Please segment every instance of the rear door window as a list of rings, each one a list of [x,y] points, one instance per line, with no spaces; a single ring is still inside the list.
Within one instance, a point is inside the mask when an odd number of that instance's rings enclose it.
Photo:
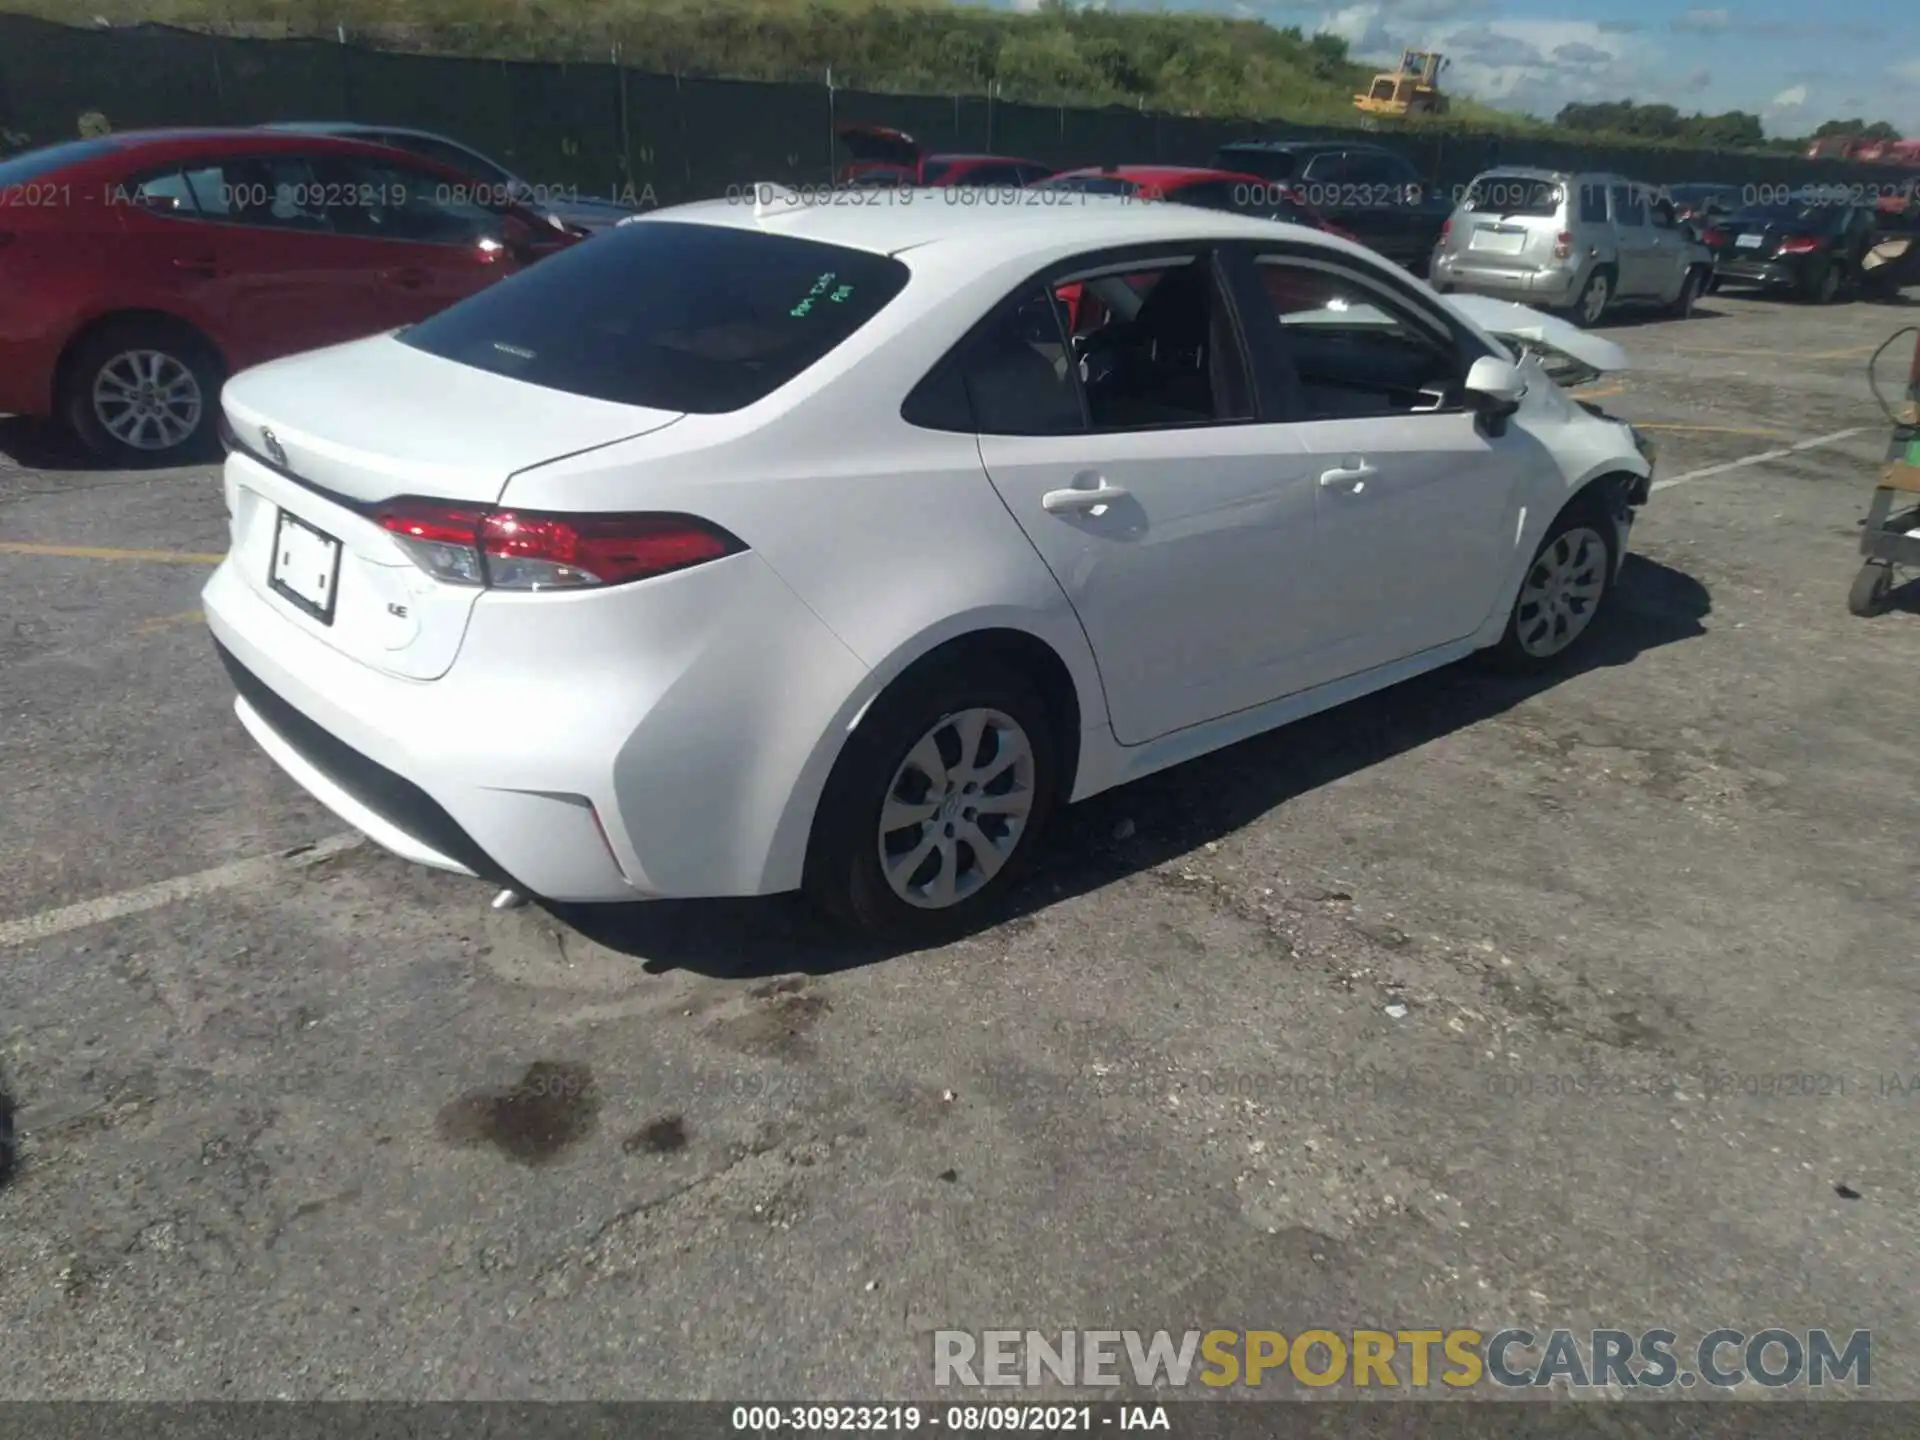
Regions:
[[[1616,223],[1627,228],[1646,228],[1649,223],[1647,195],[1643,187],[1637,185],[1610,186],[1610,192]]]
[[[310,164],[301,157],[265,154],[227,158],[210,164],[190,164],[184,175],[198,213],[208,218],[247,226],[327,232],[330,228],[325,195]]]
[[[315,164],[330,222],[341,233],[364,238],[469,247],[500,229],[499,215],[461,194],[462,187],[431,170],[355,156],[325,156]]]
[[[889,304],[910,278],[906,265],[891,257],[757,230],[643,219],[561,252],[403,332],[401,341],[419,350],[524,382],[591,398],[668,410],[710,414],[737,410],[768,395],[824,358]]]
[[[183,172],[176,168],[132,178],[122,186],[116,188],[112,198],[151,213],[183,217],[194,217],[200,214],[194,194]]]

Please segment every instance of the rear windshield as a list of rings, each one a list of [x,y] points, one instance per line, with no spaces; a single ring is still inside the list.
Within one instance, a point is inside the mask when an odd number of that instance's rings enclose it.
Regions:
[[[1290,179],[1298,167],[1298,157],[1289,151],[1228,146],[1216,151],[1213,163],[1220,168],[1255,174],[1271,179]]]
[[[601,400],[693,413],[722,413],[748,406],[799,375],[847,339],[898,294],[908,277],[907,267],[891,257],[748,229],[651,220],[618,227],[559,253],[401,333],[402,342],[431,354],[544,387]]]
[[[1106,176],[1096,177],[1085,176],[1081,177],[1055,177],[1039,181],[1031,188],[1100,195],[1128,196],[1135,193],[1139,187],[1133,181],[1117,177]]]
[[[42,178],[66,167],[98,158],[120,148],[115,140],[107,138],[92,138],[66,142],[27,151],[8,159],[0,160],[0,186],[10,186]]]
[[[1564,190],[1557,182],[1522,176],[1493,174],[1480,177],[1472,182],[1463,203],[1464,209],[1477,212],[1527,216],[1552,216],[1557,214],[1564,200]]]

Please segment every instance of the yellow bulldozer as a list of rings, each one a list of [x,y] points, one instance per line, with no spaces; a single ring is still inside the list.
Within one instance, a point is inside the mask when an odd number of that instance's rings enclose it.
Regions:
[[[1395,118],[1413,115],[1444,115],[1448,109],[1448,98],[1438,89],[1438,76],[1449,62],[1441,54],[1409,50],[1403,53],[1398,70],[1376,74],[1365,93],[1352,97],[1355,108],[1369,115]]]

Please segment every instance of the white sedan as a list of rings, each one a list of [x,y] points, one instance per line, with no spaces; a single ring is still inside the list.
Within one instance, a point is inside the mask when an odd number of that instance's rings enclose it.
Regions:
[[[1615,346],[1518,306],[1444,298],[1366,250],[1314,230],[1189,208],[1082,196],[1009,206],[925,191],[857,192],[857,203],[812,203],[764,186],[758,203],[709,202],[651,213],[405,330],[283,360],[237,375],[223,392],[231,550],[205,590],[205,610],[248,732],[292,777],[349,823],[400,855],[559,903],[806,892],[854,924],[915,941],[986,915],[1057,807],[1486,649],[1520,667],[1556,665],[1591,635],[1651,478],[1651,455],[1630,428],[1571,403],[1545,370],[1541,349],[1601,370],[1625,363]]]

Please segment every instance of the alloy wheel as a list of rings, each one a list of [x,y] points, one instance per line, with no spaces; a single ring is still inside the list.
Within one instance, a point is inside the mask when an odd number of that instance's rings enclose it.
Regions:
[[[175,448],[190,439],[200,425],[205,402],[199,381],[188,364],[164,351],[143,349],[121,352],[102,365],[95,376],[91,398],[94,415],[103,429],[116,440],[138,451],[159,452]]]
[[[1035,798],[1035,763],[1032,742],[1019,724],[999,709],[974,708],[947,715],[921,737],[897,768],[882,805],[878,837],[880,868],[895,896],[918,909],[944,909],[970,897],[992,881],[1010,859],[1024,835]]]
[[[1556,537],[1538,557],[1522,585],[1516,609],[1516,636],[1524,653],[1537,659],[1548,659],[1569,647],[1589,626],[1606,585],[1609,552],[1604,538],[1592,528],[1576,525]]]

